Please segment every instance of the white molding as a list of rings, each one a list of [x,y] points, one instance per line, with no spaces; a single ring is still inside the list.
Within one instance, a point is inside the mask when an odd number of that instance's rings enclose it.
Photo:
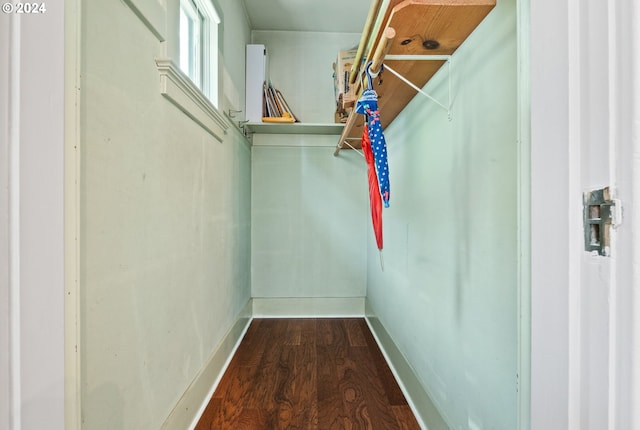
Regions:
[[[160,430],[192,429],[196,426],[220,380],[227,368],[248,328],[251,321],[251,298],[238,316],[234,324],[216,348],[207,362],[189,386],[163,424]]]
[[[82,426],[82,391],[81,332],[80,319],[81,311],[80,286],[81,230],[80,226],[81,210],[80,186],[82,182],[81,171],[81,152],[83,147],[80,137],[82,99],[81,94],[81,28],[82,21],[81,0],[66,0],[65,4],[64,91],[65,102],[64,123],[65,128],[64,159],[64,269],[65,298],[64,309],[64,372],[65,376],[64,425],[65,430],[80,430]]]
[[[530,31],[530,0],[518,0],[517,5],[517,83],[518,92],[517,99],[518,114],[517,133],[518,137],[517,154],[518,171],[517,242],[519,257],[517,261],[517,283],[518,319],[517,394],[518,406],[517,417],[519,430],[529,430],[531,426],[531,242],[531,83],[530,78],[531,56],[530,48],[531,44]]]
[[[281,123],[249,122],[244,125],[251,133],[264,134],[306,135],[319,136],[339,136],[342,132],[344,128],[344,124],[340,123]],[[328,146],[335,147],[335,141],[333,138],[330,142],[326,141],[319,145],[310,145],[313,146]],[[309,144],[305,142],[301,143],[297,143],[291,144],[297,146],[306,146]],[[262,145],[273,145],[268,143]]]
[[[365,319],[397,382],[404,394],[416,418],[423,429],[434,430],[449,430],[450,428],[441,414],[433,402],[431,397],[421,384],[410,364],[395,344],[379,319],[374,315],[367,301]]]
[[[10,316],[9,300],[10,294],[9,290],[10,280],[10,248],[9,244],[10,230],[9,188],[10,180],[9,146],[10,138],[9,115],[10,103],[8,95],[11,87],[9,76],[9,71],[7,67],[0,67],[0,428],[10,429],[11,391],[8,383],[11,374],[10,349]],[[9,25],[10,15],[2,14],[0,18],[0,64],[11,64],[10,57],[10,32]]]
[[[258,318],[307,317],[360,317],[364,316],[364,309],[365,297],[325,298],[257,298],[253,297],[253,317]]]
[[[156,59],[157,68],[160,74],[160,93],[188,116],[201,126],[220,142],[223,142],[223,137],[230,125],[221,113],[217,109],[179,68],[171,59]]]
[[[160,430],[193,429],[202,415],[221,378],[224,374],[251,322],[256,317],[329,317],[364,316],[364,298],[293,298],[259,299],[253,298],[248,301],[245,307],[238,316],[235,323],[217,347],[205,365],[189,386],[163,424]]]
[[[589,98],[593,93],[589,90],[585,90],[585,84],[589,84],[592,67],[586,72],[583,59],[591,56],[582,50],[586,46],[584,29],[590,25],[586,13],[588,9],[586,3],[581,0],[567,0],[567,64],[566,79],[568,84],[566,96],[567,110],[567,135],[566,147],[556,149],[566,154],[566,175],[562,180],[557,182],[567,192],[564,207],[567,221],[566,228],[567,239],[565,244],[567,265],[567,330],[566,349],[568,394],[567,398],[568,430],[581,430],[587,423],[582,420],[587,416],[585,407],[590,406],[589,395],[585,395],[590,379],[588,367],[584,368],[591,354],[585,354],[583,330],[590,325],[586,322],[591,318],[590,312],[585,310],[585,303],[589,303],[589,297],[583,293],[591,287],[589,281],[583,282],[582,278],[586,273],[582,260],[583,249],[582,200],[576,197],[582,195],[587,176],[585,172],[588,156],[583,159],[583,147],[592,149],[587,140],[583,140],[584,122],[591,111]],[[534,170],[533,175],[542,174],[539,166],[538,170]],[[555,103],[563,103],[561,97],[554,99]],[[608,53],[601,53],[602,57],[608,58]],[[544,175],[548,175],[546,166]],[[586,32],[593,34],[593,29]],[[599,411],[593,415],[600,415]]]
[[[630,192],[630,225],[635,226],[631,231],[629,240],[631,244],[629,251],[633,257],[629,276],[631,281],[628,285],[633,285],[637,287],[631,289],[631,339],[627,339],[629,347],[626,351],[631,351],[631,367],[630,396],[629,405],[637,405],[640,400],[640,289],[636,286],[640,285],[640,230],[637,226],[640,226],[640,76],[640,55],[637,54],[640,48],[640,29],[637,24],[640,20],[640,4],[632,0],[628,22],[632,33],[630,48],[625,52],[636,52],[632,57],[631,88],[632,93],[631,144],[633,156],[630,161],[631,179],[632,186]],[[640,408],[629,406],[629,428],[640,428]]]
[[[19,15],[11,15],[11,20],[9,40],[10,45],[9,50],[10,65],[9,80],[10,85],[9,94],[9,196],[9,343],[9,362],[10,370],[9,381],[10,429],[17,430],[22,428],[21,418],[22,390],[21,365],[22,361],[21,316],[21,237],[20,233],[21,207],[20,195],[21,187],[21,159],[20,155],[21,127],[21,57],[22,53],[21,36],[21,21]]]
[[[376,341],[421,427],[430,430],[446,430],[450,428],[419,381],[411,366],[377,317],[373,314],[364,297],[346,298],[256,298],[250,299],[233,326],[216,349],[206,364],[185,392],[163,424],[160,430],[170,430],[180,428],[193,430],[196,426],[243,338],[253,318],[289,318],[296,317],[311,318],[334,317],[364,317]]]

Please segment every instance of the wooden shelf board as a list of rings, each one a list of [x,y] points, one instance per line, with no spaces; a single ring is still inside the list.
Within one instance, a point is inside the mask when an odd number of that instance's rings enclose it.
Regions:
[[[396,36],[387,55],[452,55],[495,6],[495,0],[391,0],[388,6],[375,42],[370,49],[368,57],[370,58],[376,47],[382,33],[388,27],[395,28]],[[383,128],[389,125],[412,99],[418,93],[393,74],[387,72],[382,75],[382,84],[374,79],[374,87],[379,97],[378,105]],[[446,61],[397,60],[384,62],[421,89],[435,74]],[[356,125],[348,132],[348,137],[361,137],[363,120],[358,118]],[[426,50],[421,43],[426,40],[434,40],[440,43],[439,49]]]
[[[244,125],[246,126],[250,132],[261,134],[306,134],[329,135],[340,135],[344,127],[344,124],[338,123],[275,123],[251,122]]]

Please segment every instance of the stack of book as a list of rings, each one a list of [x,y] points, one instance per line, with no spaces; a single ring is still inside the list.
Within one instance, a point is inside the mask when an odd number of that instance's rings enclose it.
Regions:
[[[293,113],[280,91],[274,88],[271,83],[267,84],[266,81],[263,86],[263,113],[262,122],[298,122],[298,120]]]

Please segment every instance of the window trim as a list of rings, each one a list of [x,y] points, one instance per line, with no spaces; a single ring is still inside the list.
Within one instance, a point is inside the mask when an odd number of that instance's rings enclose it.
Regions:
[[[219,48],[221,40],[220,34],[222,21],[214,0],[179,0],[180,15],[184,9],[186,15],[192,22],[199,23],[198,28],[197,42],[190,53],[194,60],[194,64],[189,66],[194,68],[193,74],[183,69],[187,75],[193,75],[193,81],[202,92],[215,106],[219,105],[220,82],[219,73]],[[181,40],[178,42],[178,55],[182,64]],[[178,25],[180,35],[180,21]]]
[[[219,53],[221,41],[220,33],[222,21],[218,11],[220,9],[215,5],[213,0],[190,0],[195,3],[198,10],[203,16],[202,56],[201,73],[207,78],[203,80],[203,92],[212,102],[215,106],[219,106],[220,80],[219,74],[220,68],[220,60]],[[213,56],[215,56],[215,61],[211,61]],[[211,66],[215,66],[215,71]]]
[[[160,74],[160,90],[161,94],[192,119],[201,126],[220,142],[223,142],[223,135],[227,134],[229,123],[213,104],[181,69],[170,59],[166,58],[156,59],[157,68]]]
[[[180,0],[179,11],[179,64],[182,69],[194,82],[199,88],[203,88],[203,85],[207,79],[203,69],[203,64],[209,59],[207,55],[207,48],[203,43],[207,35],[206,19],[202,15],[194,1],[195,0]],[[183,40],[183,16],[193,28],[186,32],[188,36],[187,41]],[[184,47],[187,48],[185,53]],[[182,63],[186,60],[186,64]]]
[[[209,79],[209,87],[205,87],[205,92],[193,82],[181,68],[179,64],[179,39],[177,45],[177,61],[169,57],[156,58],[156,64],[160,77],[160,93],[180,110],[195,122],[201,126],[218,141],[222,142],[232,124],[221,112],[218,107],[219,101],[218,97],[221,93],[220,82],[220,58],[219,54],[223,40],[223,20],[217,0],[192,0],[203,4],[201,11],[206,17],[217,24],[208,28],[209,37],[205,38],[206,50],[210,55],[216,55],[215,76]],[[180,13],[179,4],[174,16],[179,27]],[[210,67],[211,61],[210,57],[204,62]],[[174,34],[179,37],[179,30]],[[215,50],[210,49],[215,46]],[[212,99],[216,101],[215,105]]]

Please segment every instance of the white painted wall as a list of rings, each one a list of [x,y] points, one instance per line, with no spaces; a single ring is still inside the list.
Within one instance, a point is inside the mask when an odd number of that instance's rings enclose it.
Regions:
[[[510,430],[517,428],[518,280],[518,190],[516,60],[516,1],[501,1],[454,55],[452,69],[453,106],[451,123],[445,111],[423,97],[416,97],[386,130],[390,165],[391,207],[383,210],[385,268],[381,271],[369,218],[367,222],[368,250],[367,296],[373,313],[378,317],[414,370],[420,382],[452,429],[493,429]],[[447,75],[444,69],[425,88],[439,99],[447,99]]]
[[[638,7],[631,1],[531,1],[532,187],[532,346],[531,429],[632,429],[640,425],[635,406],[638,396],[638,359],[637,288],[639,284],[636,224],[637,200],[637,143],[632,135],[633,125],[637,123],[638,103],[631,88],[637,88],[638,41],[633,29],[638,24]],[[591,256],[584,251],[582,227],[582,192],[609,185],[623,202],[624,223],[614,231],[610,257]],[[550,223],[548,207],[560,208]]]
[[[82,410],[83,429],[158,429],[232,326],[250,297],[250,215],[251,155],[249,145],[239,132],[231,127],[220,143],[161,95],[155,59],[165,56],[178,28],[168,24],[165,47],[125,2],[83,2],[81,43],[80,188],[80,295]],[[225,21],[224,48],[225,100],[243,99],[243,78],[238,76],[244,68],[243,48],[250,36],[242,7],[237,1],[219,1]],[[178,1],[165,3],[167,24],[176,18]],[[142,11],[152,8],[157,2],[135,1]]]
[[[63,114],[64,110],[63,85],[64,74],[62,53],[64,7],[60,4],[48,4],[46,13],[39,15],[0,14],[0,173],[0,289],[1,317],[0,344],[0,427],[12,430],[29,430],[41,428],[64,429],[64,350],[63,193]]]
[[[252,296],[260,298],[317,297],[363,297],[365,293],[366,265],[366,224],[361,221],[367,214],[367,187],[365,166],[362,157],[347,150],[337,158],[332,155],[338,136],[270,135],[254,135],[252,155]],[[339,50],[351,47],[358,43],[359,34],[267,31],[253,31],[252,42],[266,45],[269,54],[270,74],[273,84],[281,90],[295,114],[306,123],[332,123],[335,106],[333,95],[332,65]]]

